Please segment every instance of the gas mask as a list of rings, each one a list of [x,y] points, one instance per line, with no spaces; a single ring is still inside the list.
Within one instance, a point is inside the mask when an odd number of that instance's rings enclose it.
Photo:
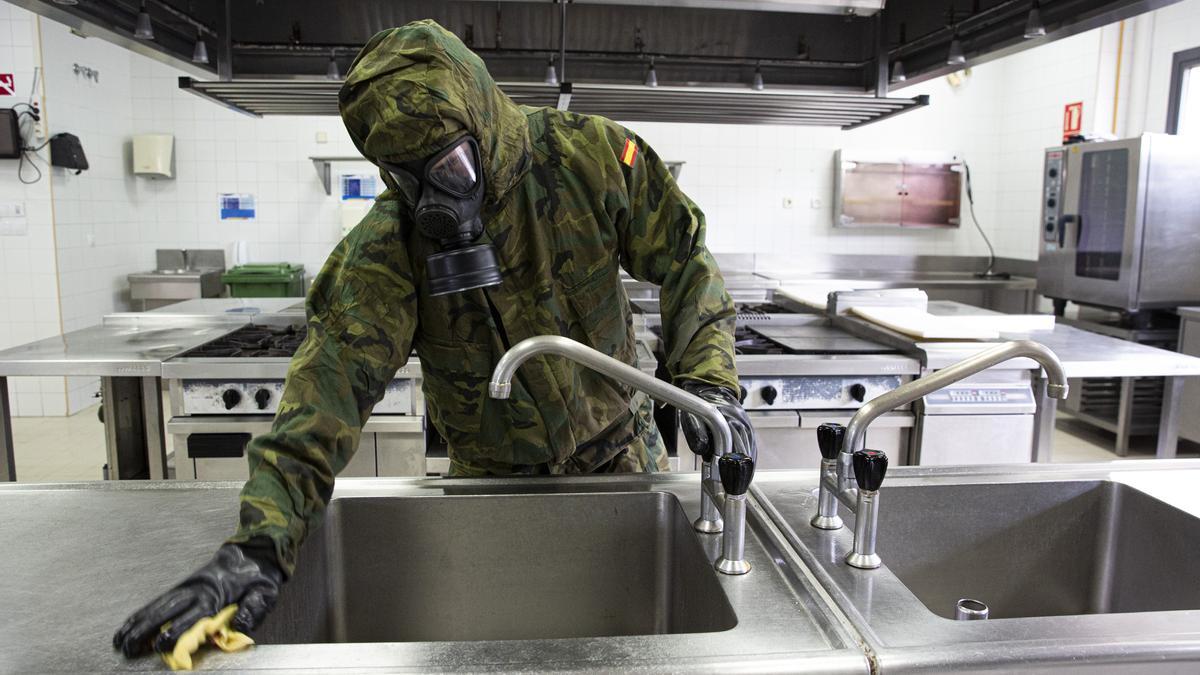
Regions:
[[[438,242],[441,250],[426,257],[426,269],[431,295],[436,296],[498,285],[502,280],[497,252],[494,245],[474,243],[484,233],[480,212],[485,193],[478,143],[467,134],[428,159],[396,164],[380,163],[389,172],[402,191],[413,199],[415,204],[414,214],[417,227],[421,234]]]

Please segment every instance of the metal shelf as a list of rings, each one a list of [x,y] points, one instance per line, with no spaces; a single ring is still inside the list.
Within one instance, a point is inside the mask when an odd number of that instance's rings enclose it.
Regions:
[[[928,95],[909,98],[890,98],[859,94],[820,94],[791,89],[770,89],[755,91],[750,89],[703,87],[646,87],[639,85],[588,84],[565,84],[558,86],[527,82],[503,82],[498,85],[516,102],[524,105],[568,108],[573,112],[602,115],[616,120],[745,124],[777,124],[836,127],[851,129],[899,114],[928,104]],[[224,106],[253,116],[276,115],[338,115],[338,93],[342,83],[328,80],[264,80],[203,81],[181,76],[179,87]]]
[[[311,156],[310,158],[327,195],[332,195],[332,164],[336,163],[359,162],[368,162],[368,160],[361,156]]]

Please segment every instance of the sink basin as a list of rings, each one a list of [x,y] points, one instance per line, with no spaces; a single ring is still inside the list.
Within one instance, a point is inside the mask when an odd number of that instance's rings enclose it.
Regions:
[[[1200,520],[1122,483],[1095,480],[1004,484],[885,486],[882,492],[878,550],[886,566],[934,614],[953,619],[956,600],[971,597],[989,605],[991,619],[1200,609],[1200,584],[1180,580],[1200,567]]]
[[[322,527],[302,549],[295,577],[282,589],[277,608],[255,635],[259,644],[505,640],[669,634],[726,631],[737,625],[737,618],[678,498],[666,491],[472,496],[334,498]]]

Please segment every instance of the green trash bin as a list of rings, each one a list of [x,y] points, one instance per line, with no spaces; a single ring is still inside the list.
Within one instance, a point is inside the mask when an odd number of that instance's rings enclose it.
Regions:
[[[304,293],[304,266],[287,263],[257,263],[237,266],[223,274],[222,281],[229,286],[231,297],[302,297]]]

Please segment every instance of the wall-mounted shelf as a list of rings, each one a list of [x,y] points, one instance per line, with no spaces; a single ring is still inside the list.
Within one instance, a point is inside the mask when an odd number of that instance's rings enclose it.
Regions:
[[[313,156],[308,159],[310,159],[327,195],[332,195],[332,164],[337,163],[365,162],[369,161],[360,156]]]

